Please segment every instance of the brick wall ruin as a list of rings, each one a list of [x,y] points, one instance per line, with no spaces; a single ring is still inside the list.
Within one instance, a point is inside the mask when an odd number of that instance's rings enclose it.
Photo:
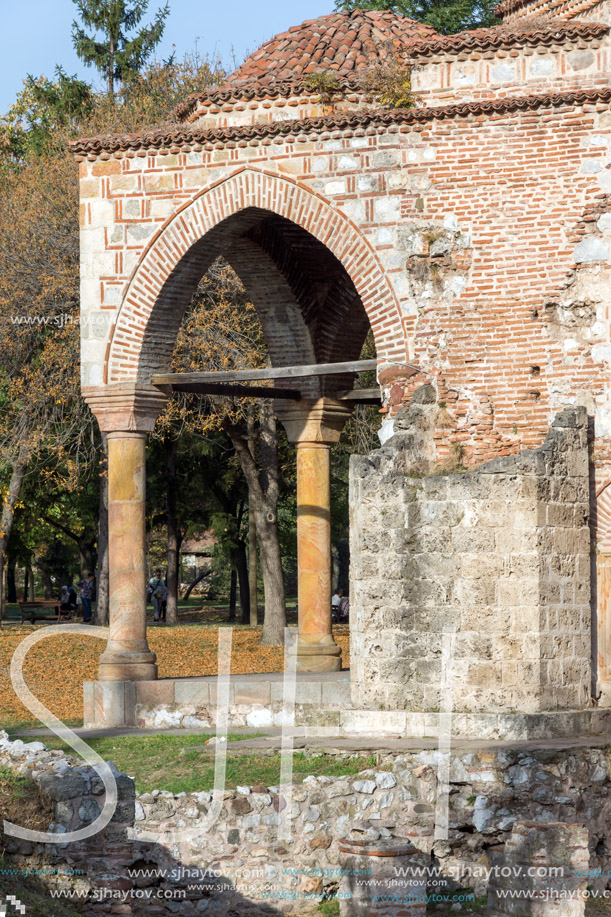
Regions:
[[[454,710],[462,712],[532,712],[583,707],[589,705],[591,662],[589,495],[586,409],[568,409],[557,415],[542,448],[491,461],[475,471],[437,469],[435,474],[432,431],[439,408],[431,386],[421,389],[410,409],[398,415],[398,432],[379,452],[351,458],[351,660],[354,704],[372,709],[438,710],[442,702],[442,636],[444,627],[456,628],[453,674]]]

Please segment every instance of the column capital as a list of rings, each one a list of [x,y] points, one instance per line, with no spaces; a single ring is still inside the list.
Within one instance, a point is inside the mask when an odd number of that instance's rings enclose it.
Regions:
[[[352,413],[352,405],[348,402],[340,401],[327,397],[316,399],[303,399],[298,402],[289,402],[275,401],[275,408],[277,416],[285,428],[289,441],[297,443],[316,443],[332,445],[338,442],[343,428]]]
[[[154,385],[131,383],[118,383],[105,386],[82,387],[82,395],[94,414],[103,433],[132,432],[152,432],[157,418],[167,403],[168,395],[161,391]]]

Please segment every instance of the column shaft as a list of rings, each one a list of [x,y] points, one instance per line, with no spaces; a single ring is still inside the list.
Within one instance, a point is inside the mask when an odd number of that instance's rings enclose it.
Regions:
[[[121,681],[157,678],[156,655],[149,650],[146,637],[146,571],[145,504],[146,477],[145,458],[146,432],[117,432],[108,435],[109,515],[109,640],[105,651],[100,660],[99,680]]]
[[[330,495],[330,446],[325,443],[299,442],[297,446],[297,530],[298,552],[298,629],[297,668],[301,671],[318,671],[339,670],[341,666],[341,651],[332,637],[331,606],[332,585]]]
[[[597,643],[598,647],[597,673],[598,677],[598,688],[602,691],[601,704],[605,706],[611,705],[611,555],[601,553],[596,557],[597,575],[597,603],[598,625]]]

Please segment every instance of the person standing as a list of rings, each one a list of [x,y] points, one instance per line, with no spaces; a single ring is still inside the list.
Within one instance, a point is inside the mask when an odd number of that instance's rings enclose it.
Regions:
[[[83,607],[83,619],[84,623],[89,623],[92,619],[92,602],[95,598],[95,574],[90,571],[86,579],[81,581],[77,584],[80,589],[80,594]]]
[[[154,612],[154,620],[159,623],[161,612],[162,603],[166,593],[165,586],[161,574],[161,569],[155,569],[155,575],[150,579],[148,591],[152,600]]]

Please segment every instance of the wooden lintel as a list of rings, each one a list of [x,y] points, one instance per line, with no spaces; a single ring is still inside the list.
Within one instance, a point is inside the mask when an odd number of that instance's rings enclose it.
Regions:
[[[231,396],[236,397],[266,399],[270,398],[300,401],[303,395],[299,390],[257,386],[203,382],[181,382],[168,386],[172,391],[214,396]]]
[[[356,373],[377,369],[377,359],[338,363],[277,367],[253,370],[238,370],[188,373],[165,373],[152,375],[152,384],[158,386],[192,383],[231,383],[322,376],[341,374]],[[406,364],[405,368],[417,371],[415,367],[409,367]]]
[[[380,404],[382,400],[381,393],[379,388],[371,388],[369,389],[356,389],[340,392],[333,396],[341,401],[346,401],[357,404]]]

